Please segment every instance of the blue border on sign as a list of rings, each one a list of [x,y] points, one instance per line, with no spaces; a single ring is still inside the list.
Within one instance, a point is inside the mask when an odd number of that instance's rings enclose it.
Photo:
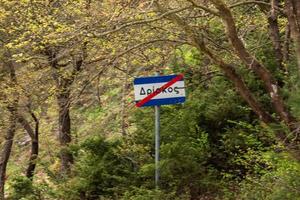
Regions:
[[[146,84],[155,83],[168,82],[170,81],[177,76],[179,75],[167,75],[165,76],[157,76],[143,77],[135,78],[134,81],[134,85]],[[182,79],[180,80],[178,81],[180,81],[184,80]]]
[[[186,98],[187,97],[175,97],[177,98],[173,98],[157,99],[153,99],[144,104],[142,107],[149,106],[155,106],[164,105],[177,104],[185,102]]]

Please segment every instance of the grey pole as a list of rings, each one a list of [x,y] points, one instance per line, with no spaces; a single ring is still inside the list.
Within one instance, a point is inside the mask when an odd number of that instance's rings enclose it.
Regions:
[[[155,106],[155,185],[158,190],[159,186],[159,177],[160,179],[159,165],[160,155],[159,157],[160,141],[160,106]]]
[[[159,157],[160,141],[160,106],[155,106],[155,185],[158,190],[159,186],[159,180],[160,176],[159,165],[160,155]],[[158,72],[156,72],[156,76],[158,76],[161,74]]]

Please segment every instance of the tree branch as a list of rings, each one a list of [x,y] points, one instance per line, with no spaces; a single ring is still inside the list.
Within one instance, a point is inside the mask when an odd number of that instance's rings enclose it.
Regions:
[[[244,2],[240,2],[227,6],[230,8],[232,8],[245,5],[254,4],[258,4],[265,5],[271,7],[270,3],[265,2],[261,1],[246,1]]]
[[[18,121],[23,127],[28,134],[32,140],[34,139],[35,135],[34,131],[31,126],[29,122],[20,114],[18,114],[17,117]]]
[[[219,15],[218,11],[214,10],[198,4],[193,0],[186,0],[191,3],[194,7],[199,8],[213,15],[218,16],[219,16]]]
[[[169,15],[176,13],[181,12],[188,9],[192,7],[193,6],[187,6],[187,7],[171,10],[162,14],[159,16],[155,18],[151,19],[140,20],[126,23],[114,29],[100,33],[96,34],[96,33],[93,34],[95,38],[96,37],[102,37],[110,34],[113,33],[117,32],[123,29],[128,27],[137,25],[150,23],[158,21]]]

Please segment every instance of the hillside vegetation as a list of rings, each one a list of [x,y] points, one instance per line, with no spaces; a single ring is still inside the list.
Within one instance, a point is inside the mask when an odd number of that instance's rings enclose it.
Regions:
[[[233,0],[0,0],[0,200],[174,200],[293,200],[300,199],[300,6],[300,0],[261,0],[257,1]],[[153,76],[158,73],[162,75],[183,74],[187,99],[183,104],[161,105],[160,122],[160,184],[155,187],[155,160],[154,107],[135,107],[133,80],[137,77]]]

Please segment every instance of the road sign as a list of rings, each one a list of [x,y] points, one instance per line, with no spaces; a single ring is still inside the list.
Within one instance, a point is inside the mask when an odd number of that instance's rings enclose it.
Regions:
[[[148,106],[163,105],[182,103],[185,101],[185,92],[183,76],[182,73],[178,75],[156,76],[135,78],[134,83],[134,89],[136,105],[138,107]]]
[[[183,78],[183,74],[175,75],[159,76],[159,73],[157,71],[157,76],[136,78],[134,81],[134,89],[136,104],[137,107],[150,106],[155,106],[155,183],[157,190],[159,187],[159,175],[160,177],[159,168],[159,160],[160,138],[160,105],[183,103],[185,100],[185,90]]]

